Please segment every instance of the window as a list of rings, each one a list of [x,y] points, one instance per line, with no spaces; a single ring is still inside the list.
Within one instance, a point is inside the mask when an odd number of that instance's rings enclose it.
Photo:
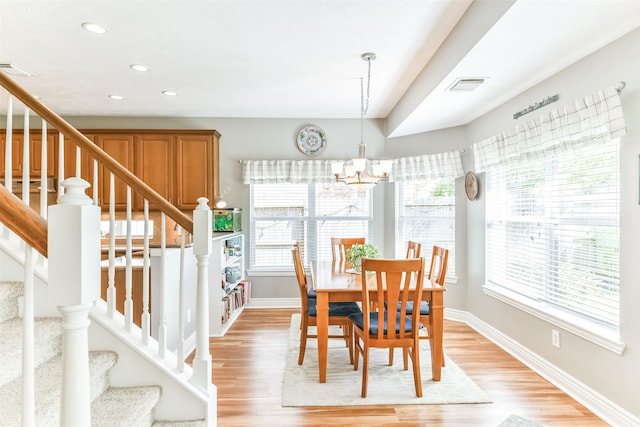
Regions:
[[[296,241],[300,242],[305,262],[312,260],[331,260],[330,237],[364,237],[371,241],[372,217],[371,191],[358,191],[342,183],[329,184],[251,184],[251,234],[253,243],[250,255],[250,264],[252,269],[292,269],[291,246]]]
[[[422,255],[429,263],[432,245],[440,246],[449,250],[447,277],[455,277],[455,178],[444,178],[446,179],[415,182],[396,182],[396,212],[395,219],[396,223],[395,252],[396,258],[403,258],[406,254],[407,241],[412,240],[422,243]]]
[[[572,150],[549,151],[533,158],[516,160],[493,166],[487,171],[486,236],[487,284],[501,287],[528,298],[532,303],[545,304],[577,318],[618,330],[619,323],[619,180],[619,139],[605,143],[574,146]]]

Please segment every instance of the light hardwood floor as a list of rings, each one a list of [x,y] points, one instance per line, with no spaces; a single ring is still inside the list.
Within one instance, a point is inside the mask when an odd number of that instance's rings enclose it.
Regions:
[[[301,408],[281,406],[281,388],[291,314],[298,311],[291,309],[246,309],[223,338],[212,338],[209,343],[213,360],[213,381],[218,389],[218,427],[239,426],[430,426],[497,426],[512,413],[551,426],[607,426],[604,422],[580,404],[466,325],[458,322],[445,321],[445,351],[494,401],[489,404],[426,405],[413,405]]]

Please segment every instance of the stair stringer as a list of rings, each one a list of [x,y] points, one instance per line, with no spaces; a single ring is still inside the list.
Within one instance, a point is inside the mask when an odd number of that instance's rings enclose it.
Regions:
[[[90,313],[91,325],[89,329],[89,350],[109,350],[118,352],[119,358],[115,366],[110,369],[110,381],[112,387],[126,387],[140,385],[161,385],[162,395],[155,409],[156,420],[187,420],[206,419],[209,426],[216,426],[217,404],[217,389],[214,384],[206,391],[191,383],[192,367],[185,364],[183,373],[176,370],[176,355],[166,350],[164,359],[158,356],[158,342],[152,337],[146,347],[141,342],[141,329],[134,325],[129,333],[122,327],[123,315],[117,312],[112,320],[107,314],[105,301],[99,300]]]

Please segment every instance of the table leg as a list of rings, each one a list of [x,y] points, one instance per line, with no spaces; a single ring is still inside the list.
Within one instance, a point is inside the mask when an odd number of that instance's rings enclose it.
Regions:
[[[319,383],[326,383],[327,356],[328,346],[328,294],[324,292],[317,292],[317,333],[318,351],[319,373]]]
[[[443,319],[444,315],[443,292],[432,292],[430,303],[430,314],[429,318],[430,322],[430,339],[432,370],[432,376],[434,381],[440,381],[441,377],[441,371],[443,359]]]

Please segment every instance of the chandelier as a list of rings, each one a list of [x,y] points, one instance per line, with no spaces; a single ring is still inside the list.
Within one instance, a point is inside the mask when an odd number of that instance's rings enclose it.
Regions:
[[[387,180],[391,171],[393,160],[387,160],[371,161],[370,173],[367,169],[366,146],[363,140],[363,131],[364,115],[367,113],[369,105],[371,72],[371,61],[376,59],[375,53],[363,53],[361,58],[368,63],[366,102],[365,105],[363,78],[360,78],[361,97],[360,120],[360,142],[358,145],[358,157],[351,160],[351,163],[339,161],[331,161],[332,172],[335,176],[337,182],[342,182],[360,190],[367,190],[373,188],[378,182]]]

